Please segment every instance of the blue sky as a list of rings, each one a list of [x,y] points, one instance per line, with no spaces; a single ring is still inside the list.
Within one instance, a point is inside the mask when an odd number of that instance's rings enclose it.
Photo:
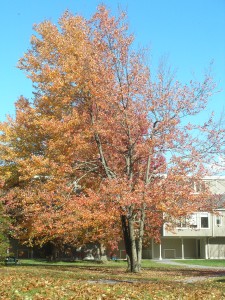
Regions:
[[[186,82],[193,78],[201,81],[202,75],[209,65],[210,61],[214,60],[213,71],[214,78],[221,92],[212,97],[207,113],[214,109],[218,115],[223,110],[225,102],[225,0],[122,0],[114,1],[103,1],[110,10],[116,15],[118,7],[127,10],[130,29],[136,37],[135,46],[149,47],[151,54],[150,59],[154,68],[157,65],[161,56],[168,56],[169,63],[177,72],[177,79]],[[87,0],[3,0],[1,4],[0,17],[0,35],[1,39],[0,54],[0,120],[4,120],[6,114],[14,114],[14,103],[20,95],[30,98],[32,97],[32,83],[26,78],[24,73],[16,68],[17,61],[30,46],[30,37],[34,33],[32,27],[34,23],[39,23],[46,19],[50,19],[54,24],[67,8],[75,14],[81,14],[88,19],[96,10],[97,5],[102,1]]]

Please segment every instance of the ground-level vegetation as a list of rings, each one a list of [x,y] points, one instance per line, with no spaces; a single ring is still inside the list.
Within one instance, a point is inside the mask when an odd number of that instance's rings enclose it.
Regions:
[[[175,260],[175,262],[183,263],[185,264],[192,265],[196,265],[208,267],[221,267],[225,268],[225,260],[223,259],[196,259],[192,260],[188,259],[190,260]]]
[[[83,299],[122,299],[126,300],[131,299],[225,299],[225,271],[205,269],[192,269],[181,266],[173,266],[160,264],[156,262],[145,261],[142,273],[127,273],[124,267],[127,262],[110,262],[102,264],[87,262],[61,263],[49,263],[42,261],[29,261],[29,263],[21,260],[21,264],[14,266],[2,266],[0,269],[0,299],[7,299]]]

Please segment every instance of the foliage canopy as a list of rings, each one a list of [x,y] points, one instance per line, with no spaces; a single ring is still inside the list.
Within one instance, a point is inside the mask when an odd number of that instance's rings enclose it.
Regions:
[[[202,83],[191,81],[187,84],[176,81],[165,65],[159,65],[157,76],[153,76],[151,70],[145,61],[145,53],[132,50],[133,36],[129,36],[125,13],[114,18],[104,6],[99,6],[97,11],[90,20],[66,12],[60,19],[58,26],[47,21],[35,26],[36,35],[31,38],[31,48],[19,62],[19,69],[24,70],[34,85],[34,99],[28,100],[21,97],[16,104],[16,117],[1,124],[1,136],[0,153],[5,166],[0,169],[5,180],[3,201],[8,212],[15,220],[14,229],[17,236],[30,243],[42,244],[48,241],[70,243],[81,245],[88,241],[114,245],[120,240],[123,232],[130,270],[138,271],[140,267],[143,236],[159,239],[160,231],[163,222],[182,216],[206,205],[209,194],[207,190],[198,195],[193,193],[193,182],[200,180],[209,171],[204,167],[222,150],[220,146],[224,140],[223,129],[216,127],[211,118],[201,126],[189,123],[189,117],[198,115],[205,108],[214,88],[213,80],[207,73]]]

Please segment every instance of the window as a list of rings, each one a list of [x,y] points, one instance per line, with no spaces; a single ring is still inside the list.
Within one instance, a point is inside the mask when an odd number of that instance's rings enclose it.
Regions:
[[[217,215],[215,221],[217,226],[221,226],[222,224],[222,217],[219,215]]]
[[[180,217],[177,223],[177,227],[180,228],[197,228],[197,216],[196,214],[192,214],[188,216],[184,216]]]
[[[177,223],[177,227],[180,228],[186,228],[187,226],[187,220],[185,216],[184,216],[180,217],[180,218]]]
[[[209,228],[209,220],[207,212],[206,214],[202,214],[200,219],[201,221],[201,228]]]
[[[189,220],[190,228],[197,228],[197,214],[192,214],[189,216]]]
[[[204,192],[206,189],[205,183],[201,181],[197,181],[193,183],[193,188],[195,193],[197,193]]]

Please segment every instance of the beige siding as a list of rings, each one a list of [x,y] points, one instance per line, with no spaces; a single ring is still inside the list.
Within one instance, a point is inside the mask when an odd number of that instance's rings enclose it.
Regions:
[[[213,217],[213,231],[212,236],[219,237],[219,236],[222,237],[225,235],[225,211],[220,211],[222,210],[216,212],[219,214],[214,214]],[[219,218],[221,222],[221,223],[219,226],[216,221],[217,219],[218,218]]]
[[[210,239],[209,240],[209,258],[213,259],[214,258],[219,258],[224,259],[225,257],[225,238],[212,238]]]
[[[209,178],[205,178],[204,181],[210,188],[211,192],[214,194],[225,194],[225,179],[221,177],[207,177]]]
[[[183,239],[184,249],[184,258],[197,258],[197,240],[192,238],[193,239]]]
[[[180,258],[182,257],[181,246],[181,239],[168,239],[166,240],[162,239],[162,258]]]
[[[162,238],[161,243],[161,255],[162,259],[181,259],[182,257],[182,242],[183,240],[184,258],[197,258],[198,256],[198,242],[197,244],[198,239],[190,238],[183,238],[185,239],[177,238]],[[159,244],[154,244],[154,258],[158,259],[160,256],[160,248]]]

